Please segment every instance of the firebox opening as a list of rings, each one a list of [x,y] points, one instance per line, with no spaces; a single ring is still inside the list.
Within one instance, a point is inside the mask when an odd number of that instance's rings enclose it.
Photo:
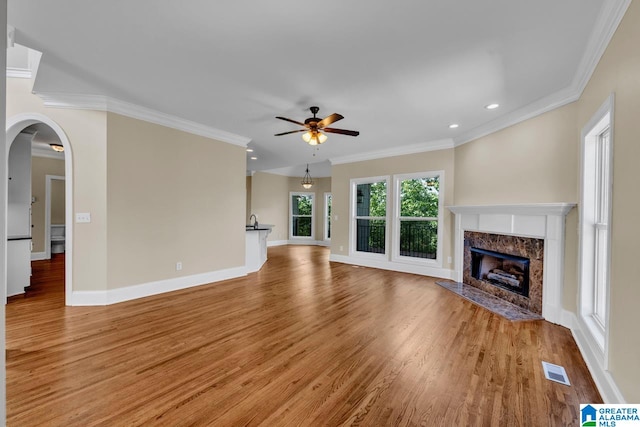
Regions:
[[[530,260],[523,257],[501,253],[483,249],[471,247],[470,249],[472,258],[471,267],[471,275],[478,280],[481,280],[523,296],[528,297],[529,293],[529,268]]]

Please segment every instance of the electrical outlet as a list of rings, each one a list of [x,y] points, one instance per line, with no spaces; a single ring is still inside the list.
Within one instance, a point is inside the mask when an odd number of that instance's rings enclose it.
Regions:
[[[451,264],[452,262],[452,258],[450,255],[447,259],[448,264]]]
[[[344,248],[343,248],[342,244],[339,248],[340,251],[342,252]]]
[[[176,271],[178,271],[182,270],[182,261],[181,263],[180,261],[176,263]]]

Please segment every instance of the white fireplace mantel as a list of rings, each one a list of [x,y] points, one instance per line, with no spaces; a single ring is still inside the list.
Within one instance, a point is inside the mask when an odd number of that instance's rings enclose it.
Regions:
[[[564,272],[564,261],[565,217],[576,204],[568,203],[543,203],[537,204],[458,206],[446,207],[455,214],[455,268],[454,279],[460,282],[463,280],[464,231],[471,231],[527,237],[544,239],[543,288],[543,301],[542,314],[545,319],[553,323],[561,324],[562,318],[562,304]]]

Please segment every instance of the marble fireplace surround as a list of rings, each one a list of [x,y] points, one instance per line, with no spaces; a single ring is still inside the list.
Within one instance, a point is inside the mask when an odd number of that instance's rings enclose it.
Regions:
[[[540,204],[453,206],[447,208],[455,214],[455,235],[454,248],[455,267],[453,279],[459,282],[463,282],[464,255],[464,232],[469,231],[544,239],[542,298],[542,315],[547,321],[558,324],[562,324],[562,305],[564,270],[565,215],[576,205],[569,203]]]

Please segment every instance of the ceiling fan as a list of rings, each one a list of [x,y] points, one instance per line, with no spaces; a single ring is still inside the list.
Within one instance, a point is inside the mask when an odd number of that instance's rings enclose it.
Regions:
[[[323,119],[317,118],[316,115],[319,111],[319,107],[313,106],[309,108],[313,115],[313,117],[308,118],[302,123],[288,118],[277,116],[276,118],[290,122],[305,127],[302,129],[275,134],[275,136],[280,136],[294,133],[305,132],[302,136],[303,140],[310,145],[319,145],[326,141],[327,137],[323,132],[340,134],[352,136],[358,136],[360,132],[356,131],[348,130],[326,127],[333,123],[344,118],[341,114],[334,113]]]

